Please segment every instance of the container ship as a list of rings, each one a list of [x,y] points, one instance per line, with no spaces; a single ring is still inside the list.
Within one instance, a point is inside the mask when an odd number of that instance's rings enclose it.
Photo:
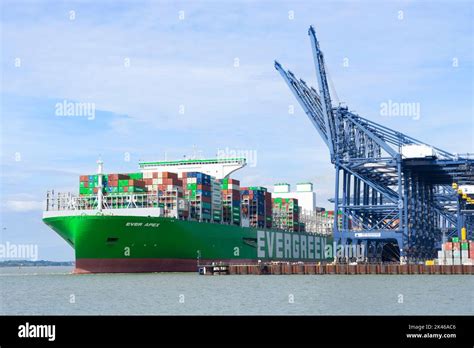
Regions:
[[[103,162],[99,160],[96,175],[80,175],[79,194],[48,191],[46,201],[46,209],[43,213],[43,221],[66,241],[75,251],[75,273],[148,272],[194,272],[203,264],[249,264],[274,261],[318,262],[326,260],[325,246],[332,242],[329,233],[318,231],[318,215],[313,212],[303,212],[296,198],[272,197],[272,193],[264,187],[241,187],[239,181],[229,176],[247,164],[244,158],[192,159],[173,161],[139,162],[139,172],[123,174],[103,174]]]

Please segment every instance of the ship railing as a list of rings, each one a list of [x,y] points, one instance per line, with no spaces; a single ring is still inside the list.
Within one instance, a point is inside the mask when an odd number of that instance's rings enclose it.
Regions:
[[[46,211],[77,210],[95,210],[99,209],[99,201],[97,195],[84,195],[78,196],[68,192],[56,192],[52,191],[48,191],[46,195]],[[121,194],[104,195],[102,199],[102,210],[113,209],[153,208],[159,208],[159,199],[156,194],[134,193],[119,193]]]

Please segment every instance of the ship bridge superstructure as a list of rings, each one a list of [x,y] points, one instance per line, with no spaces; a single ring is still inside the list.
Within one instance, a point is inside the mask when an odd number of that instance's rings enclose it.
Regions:
[[[224,179],[236,171],[242,168],[246,165],[246,158],[216,158],[214,159],[188,159],[169,161],[139,162],[140,170],[143,172],[173,172],[179,174],[185,172],[199,172],[207,174],[219,179]]]

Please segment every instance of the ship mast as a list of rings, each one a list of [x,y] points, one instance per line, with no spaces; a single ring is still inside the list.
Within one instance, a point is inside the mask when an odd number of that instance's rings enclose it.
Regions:
[[[98,208],[99,212],[102,212],[103,202],[103,162],[100,158],[97,162],[98,166],[97,172],[98,176],[98,193],[97,191]]]

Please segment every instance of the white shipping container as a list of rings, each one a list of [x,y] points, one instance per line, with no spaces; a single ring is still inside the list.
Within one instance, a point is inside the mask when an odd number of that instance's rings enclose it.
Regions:
[[[436,153],[433,147],[427,145],[421,144],[410,144],[408,145],[403,145],[401,148],[401,155],[405,158],[418,158],[435,157]]]
[[[445,265],[453,265],[453,259],[451,258],[447,258],[445,261]]]
[[[462,259],[462,264],[465,265],[474,265],[474,260],[470,259]]]
[[[296,190],[299,192],[312,192],[313,190],[313,184],[311,183],[301,183],[296,185]]]
[[[459,188],[463,193],[470,194],[474,194],[474,185],[460,185]]]
[[[442,251],[438,251],[438,259],[443,259],[445,258],[445,254],[444,251],[440,250]]]
[[[198,183],[197,182],[197,178],[187,178],[186,182],[190,184]]]
[[[445,265],[446,264],[446,260],[443,258],[438,258],[438,264],[441,265]]]
[[[461,260],[460,258],[457,258],[453,259],[453,265],[461,265]]]
[[[153,173],[151,172],[143,172],[143,178],[145,179],[149,179],[153,177]]]
[[[461,253],[461,258],[463,259],[467,259],[469,258],[469,254],[468,250],[462,250]]]
[[[274,192],[277,193],[286,193],[290,192],[290,185],[288,184],[278,184],[274,185]]]

